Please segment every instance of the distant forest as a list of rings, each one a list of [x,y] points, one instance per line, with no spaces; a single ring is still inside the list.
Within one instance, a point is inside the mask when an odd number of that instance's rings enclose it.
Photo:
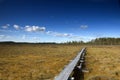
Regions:
[[[39,44],[70,44],[75,45],[73,44],[87,45],[120,45],[120,38],[98,38],[94,39],[90,41],[86,42],[82,41],[70,41],[63,43],[47,42],[43,43],[45,42],[40,43],[36,43]],[[6,42],[0,42],[1,44],[37,44],[35,43],[23,42],[18,42],[8,41]]]
[[[90,45],[88,44],[93,45],[120,45],[120,38],[97,38],[95,39],[94,39],[88,42],[78,41],[71,41],[64,44],[86,44]]]

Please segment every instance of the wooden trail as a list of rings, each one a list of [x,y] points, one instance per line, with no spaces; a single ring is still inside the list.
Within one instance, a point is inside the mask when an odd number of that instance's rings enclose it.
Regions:
[[[63,71],[61,71],[59,75],[55,77],[55,79],[53,80],[81,80],[79,79],[84,80],[83,78],[85,77],[83,77],[84,75],[82,71],[83,66],[84,68],[84,64],[85,60],[84,62],[85,57],[84,57],[86,53],[86,48],[82,48],[82,49],[74,59],[65,67]]]

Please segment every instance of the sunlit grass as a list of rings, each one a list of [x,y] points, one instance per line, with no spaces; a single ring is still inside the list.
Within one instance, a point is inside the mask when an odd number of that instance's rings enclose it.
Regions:
[[[70,60],[74,58],[83,46],[77,45],[49,45],[31,44],[0,44],[0,80],[53,80],[55,76],[59,74],[63,69],[70,61]],[[86,62],[86,66],[89,70],[90,71],[89,73],[85,73],[84,76],[85,80],[100,80],[98,79],[105,80],[110,80],[108,79],[115,80],[120,80],[120,46],[88,46],[87,49]]]
[[[1,44],[0,47],[0,79],[3,80],[53,80],[53,79],[56,75],[60,73],[60,72],[64,67],[67,63],[68,64],[71,59],[73,59],[80,50],[81,47],[80,46],[72,45],[48,45],[30,44],[15,44],[5,45]]]
[[[120,46],[95,46],[97,47],[93,46],[95,47],[88,47],[87,50],[86,60],[86,64],[87,68],[91,71],[89,73],[85,73],[85,80],[120,80]]]

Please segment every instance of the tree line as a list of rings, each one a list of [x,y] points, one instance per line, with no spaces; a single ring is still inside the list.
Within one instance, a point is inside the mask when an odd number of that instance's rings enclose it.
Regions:
[[[63,43],[47,42],[47,43],[46,42],[42,42],[42,43],[41,42],[37,43],[33,43],[23,42],[19,42],[7,41],[3,42],[5,41],[1,42],[0,43],[1,44],[71,44],[74,45],[74,44],[79,45],[77,44],[84,45],[120,45],[120,38],[111,38],[107,37],[109,38],[105,37],[103,38],[97,38],[87,42],[81,41],[70,41]]]
[[[98,38],[94,39],[90,41],[86,42],[82,41],[69,41],[63,44],[78,44],[85,45],[83,44],[94,45],[120,45],[120,38]]]

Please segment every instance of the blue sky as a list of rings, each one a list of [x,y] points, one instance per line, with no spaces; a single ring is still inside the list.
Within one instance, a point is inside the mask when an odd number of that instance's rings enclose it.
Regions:
[[[0,41],[7,41],[26,42],[63,42],[76,40],[77,41],[83,40],[84,41],[88,41],[92,39],[94,39],[98,37],[120,37],[120,1],[118,0],[0,0]]]

